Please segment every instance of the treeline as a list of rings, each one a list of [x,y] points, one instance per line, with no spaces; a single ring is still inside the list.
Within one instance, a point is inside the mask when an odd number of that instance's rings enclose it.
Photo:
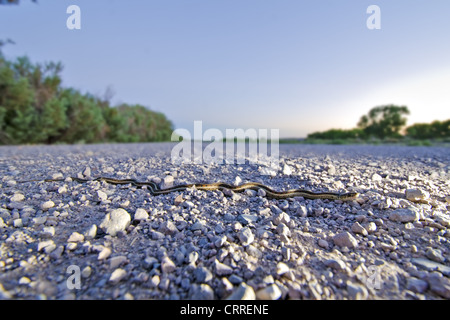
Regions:
[[[61,78],[62,64],[51,62],[42,64],[38,63],[33,63],[26,57],[20,57],[12,61],[7,60],[0,51],[0,144],[31,144],[121,142],[142,142],[169,141],[173,130],[173,125],[164,114],[150,110],[143,106],[123,104],[116,106],[111,106],[109,101],[89,94],[83,94],[74,88],[65,88],[61,86]]]
[[[431,123],[425,123],[415,124],[405,127],[407,121],[406,117],[410,112],[406,106],[387,105],[376,107],[370,110],[368,114],[361,117],[356,128],[347,130],[343,129],[332,129],[322,132],[315,132],[307,135],[307,139],[314,140],[314,139],[329,140],[360,140],[379,139],[383,140],[390,139],[416,139],[420,140],[427,139],[436,139],[441,140],[450,139],[450,119],[445,121],[435,121]]]

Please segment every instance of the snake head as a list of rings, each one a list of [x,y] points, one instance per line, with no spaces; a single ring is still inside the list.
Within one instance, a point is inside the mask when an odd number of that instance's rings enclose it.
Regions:
[[[347,193],[343,193],[339,195],[339,200],[344,200],[342,201],[348,200],[352,200],[356,199],[359,195],[359,193],[355,192],[351,192]]]

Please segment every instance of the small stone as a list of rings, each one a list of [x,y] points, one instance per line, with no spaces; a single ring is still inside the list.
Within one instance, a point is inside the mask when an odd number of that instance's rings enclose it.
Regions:
[[[224,276],[229,275],[233,273],[233,268],[227,265],[220,262],[216,259],[214,263],[215,267],[215,271],[218,276]]]
[[[170,175],[166,175],[168,176],[165,176],[163,181],[162,188],[163,189],[171,188],[173,186],[174,178],[174,177]]]
[[[283,174],[286,175],[290,175],[292,174],[292,170],[291,167],[285,164],[283,168]]]
[[[174,205],[178,206],[184,202],[183,195],[181,194],[177,196],[174,200]]]
[[[40,241],[38,244],[38,251],[42,251],[44,248],[49,246],[54,245],[54,244],[53,240],[48,240],[44,241]]]
[[[23,220],[20,218],[16,218],[18,219],[14,219],[13,222],[14,227],[19,228],[23,227]]]
[[[52,226],[48,227],[44,227],[42,232],[41,235],[44,238],[52,238],[55,234],[55,228]]]
[[[248,245],[254,241],[254,236],[250,229],[251,228],[245,227],[240,230],[238,234],[238,237],[241,242],[241,243],[243,246],[247,246]]]
[[[158,232],[159,231],[165,234],[166,235],[173,235],[179,232],[174,223],[169,220],[165,221],[160,225]]]
[[[41,209],[44,211],[45,211],[55,206],[55,203],[52,201],[50,200],[45,202],[41,205]]]
[[[248,285],[244,282],[242,282],[233,292],[231,295],[226,298],[226,300],[254,300],[256,299],[256,295],[252,287]]]
[[[377,229],[377,227],[375,223],[374,222],[370,222],[366,224],[365,223],[364,227],[369,234],[370,234],[376,231]]]
[[[367,236],[368,235],[368,231],[360,224],[357,222],[355,222],[352,226],[351,228],[352,232],[363,235],[363,236]]]
[[[414,202],[417,201],[425,200],[429,198],[429,193],[420,189],[406,189],[405,194],[406,199]]]
[[[441,263],[445,261],[445,259],[442,254],[440,250],[431,248],[432,247],[428,247],[425,253],[426,257],[434,261],[439,262]]]
[[[120,255],[122,256],[118,256],[112,257],[109,259],[110,265],[110,269],[114,269],[118,267],[128,261],[126,256]]]
[[[164,256],[161,261],[161,269],[163,273],[170,273],[175,271],[176,270],[176,266],[172,260],[167,256]]]
[[[324,264],[328,267],[329,267],[338,271],[342,271],[347,270],[347,266],[346,266],[345,262],[338,258],[334,258],[336,259],[329,259],[324,262]]]
[[[73,232],[68,239],[67,242],[83,242],[84,240],[84,235],[81,234],[77,232]]]
[[[348,232],[343,232],[338,234],[333,237],[333,242],[334,240],[335,245],[342,247],[355,248],[358,246],[358,241]]]
[[[381,181],[382,179],[382,178],[378,173],[377,175],[376,173],[372,175],[372,181]]]
[[[329,243],[325,240],[323,239],[319,239],[318,241],[318,245],[323,248],[326,249],[330,248],[329,247]]]
[[[289,266],[285,263],[281,262],[279,262],[276,267],[276,271],[277,275],[282,275],[290,271],[290,270]]]
[[[428,271],[437,271],[447,276],[448,277],[450,277],[450,267],[424,258],[414,258],[410,261],[414,264]]]
[[[200,282],[201,283],[210,281],[212,278],[213,277],[212,274],[207,268],[203,267],[196,267],[198,268],[194,269],[193,274],[195,278],[196,282]]]
[[[368,296],[368,292],[366,288],[365,287],[358,284],[352,283],[349,281],[347,281],[347,291],[352,299],[357,300],[366,300]]]
[[[270,285],[257,291],[256,294],[256,298],[260,300],[276,300],[280,298],[282,294],[281,290],[279,288],[276,284],[272,284]]]
[[[97,228],[96,224],[94,224],[89,227],[89,228],[84,234],[85,238],[89,240],[94,239],[96,237],[97,233]]]
[[[96,258],[99,260],[104,260],[108,258],[111,254],[112,252],[110,248],[108,247],[104,247],[99,253],[98,257]]]
[[[125,210],[121,208],[115,210],[107,214],[99,226],[104,230],[104,232],[114,237],[119,231],[124,231],[130,225],[131,219],[130,214]]]
[[[408,207],[410,208],[401,209],[397,209],[390,213],[389,218],[392,221],[405,223],[410,222],[414,222],[419,220],[419,215],[418,211],[414,208],[412,207]]]
[[[329,164],[328,169],[327,171],[329,175],[334,175],[336,173],[336,169],[335,166],[331,165],[330,166]]]
[[[106,193],[100,190],[97,190],[96,195],[97,202],[98,201],[106,201],[108,196],[107,195]]]
[[[25,196],[24,195],[19,193],[15,193],[11,198],[10,196],[10,201],[13,202],[20,202],[24,200],[25,198]]]
[[[92,268],[90,266],[86,266],[81,272],[81,276],[84,278],[88,278],[92,273]]]
[[[109,282],[114,283],[114,284],[119,282],[127,276],[127,274],[126,270],[120,268],[116,268],[112,273],[109,279]]]
[[[278,224],[283,223],[287,225],[290,221],[290,218],[288,214],[284,212],[282,212],[280,213],[274,217],[273,222],[276,225],[280,225]]]

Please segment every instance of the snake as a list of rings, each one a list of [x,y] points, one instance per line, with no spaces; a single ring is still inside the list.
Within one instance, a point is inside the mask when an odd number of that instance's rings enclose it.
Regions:
[[[269,198],[278,199],[283,199],[297,197],[301,197],[313,200],[317,199],[340,200],[342,201],[353,200],[358,197],[359,193],[355,192],[338,193],[330,192],[314,192],[303,189],[292,189],[284,191],[277,191],[263,184],[254,182],[250,182],[239,185],[233,185],[221,182],[213,183],[205,183],[183,184],[178,185],[162,189],[154,182],[140,182],[133,179],[119,179],[104,177],[98,177],[94,179],[83,179],[76,177],[69,177],[74,181],[81,183],[85,183],[95,181],[104,182],[115,185],[126,185],[130,184],[139,188],[146,186],[152,195],[155,196],[166,194],[178,191],[184,191],[187,189],[194,188],[198,190],[209,191],[229,189],[235,192],[242,192],[246,190],[253,190],[257,191],[261,189],[265,191],[265,196]],[[46,179],[44,180],[34,180],[20,181],[21,183],[34,181],[55,182],[59,182],[66,181],[63,179]]]

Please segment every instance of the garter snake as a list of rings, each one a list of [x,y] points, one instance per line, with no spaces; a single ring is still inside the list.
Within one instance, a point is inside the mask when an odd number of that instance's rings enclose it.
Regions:
[[[72,180],[80,183],[84,183],[92,181],[98,181],[116,185],[123,185],[130,184],[139,187],[146,186],[153,196],[179,191],[183,191],[189,188],[195,188],[198,190],[208,191],[228,189],[238,193],[247,190],[256,190],[261,189],[265,191],[266,197],[277,199],[283,199],[297,197],[302,197],[306,199],[313,199],[346,200],[354,200],[359,194],[355,192],[344,193],[322,192],[313,192],[302,189],[292,189],[284,191],[277,191],[263,184],[254,182],[245,183],[237,186],[221,182],[205,184],[182,184],[167,188],[161,189],[155,182],[140,182],[133,179],[117,179],[105,177],[98,177],[92,180],[71,177]],[[44,180],[37,180],[19,181],[23,183],[35,181],[52,182],[57,182],[66,181],[63,179],[46,179]]]

